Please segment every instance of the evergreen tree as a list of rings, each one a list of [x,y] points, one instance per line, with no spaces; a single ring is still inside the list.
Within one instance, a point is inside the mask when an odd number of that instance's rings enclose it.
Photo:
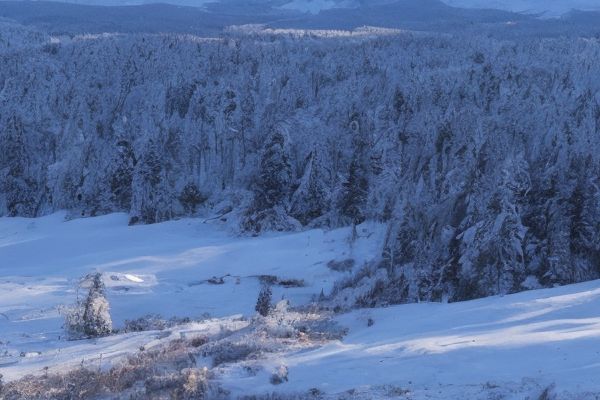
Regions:
[[[4,196],[8,216],[26,216],[30,217],[35,216],[37,206],[36,195],[38,188],[34,179],[30,176],[29,171],[30,164],[28,154],[25,143],[25,137],[24,128],[20,120],[15,117],[9,119],[7,130],[0,135],[0,149],[2,149],[0,157],[0,188]]]
[[[368,180],[367,169],[359,156],[355,154],[350,164],[348,176],[343,183],[342,191],[339,203],[340,214],[354,225],[364,222],[366,215],[365,211],[368,189]]]
[[[498,183],[490,182],[491,187],[495,187],[485,204],[482,199],[477,199],[475,193],[471,194],[475,207],[486,204],[484,209],[471,209],[471,216],[466,218],[471,223],[459,236],[460,244],[460,276],[457,296],[458,300],[475,298],[488,295],[511,293],[520,289],[520,284],[525,277],[524,245],[526,229],[522,222],[517,203],[517,191],[521,186],[514,181],[517,171],[506,168],[501,171]],[[516,161],[507,163],[518,167],[527,168],[522,163]],[[483,189],[479,194],[486,197],[487,189]]]
[[[264,285],[259,293],[256,304],[255,309],[258,313],[264,317],[268,315],[271,309],[271,304],[272,292],[270,286]]]
[[[150,224],[160,222],[169,219],[172,214],[172,198],[173,194],[170,190],[166,177],[165,167],[166,167],[161,149],[152,139],[146,146],[142,155],[136,166],[132,183],[133,189],[131,213],[132,213],[131,224],[139,222]]]
[[[316,218],[325,214],[328,207],[329,193],[322,171],[322,166],[317,151],[313,150],[310,154],[302,177],[298,188],[292,196],[290,214],[297,219],[304,225],[306,225]]]
[[[254,199],[242,222],[242,230],[256,233],[266,230],[275,230],[279,231],[295,229],[297,222],[288,216],[288,208],[289,196],[292,183],[292,170],[289,160],[289,152],[285,136],[281,131],[275,129],[267,142],[261,158],[260,166],[256,182],[254,186]]]
[[[194,183],[187,183],[184,187],[179,197],[179,201],[183,206],[185,210],[186,214],[191,215],[195,214],[197,206],[201,204],[207,200],[207,197],[202,194],[198,188]]]
[[[600,272],[600,190],[598,182],[598,167],[597,167],[589,157],[585,160],[579,160],[572,168],[575,182],[575,187],[568,201],[568,208],[570,212],[570,239],[569,244],[572,262],[573,280],[578,281],[595,278]]]
[[[483,264],[481,273],[483,281],[479,284],[490,289],[490,294],[495,293],[502,294],[511,293],[520,289],[519,285],[524,278],[524,267],[523,244],[526,229],[522,225],[521,219],[512,198],[501,192],[493,198],[490,206],[491,216],[495,216],[491,230],[488,244],[478,258]]]
[[[270,136],[267,142],[261,159],[257,181],[255,189],[255,207],[259,210],[264,210],[278,206],[286,207],[292,180],[292,171],[289,159],[289,151],[284,134],[279,130],[275,130]]]
[[[83,318],[83,332],[90,337],[96,337],[105,336],[111,333],[112,329],[112,322],[109,311],[109,304],[105,296],[105,287],[102,278],[102,274],[97,273],[92,276],[90,289],[87,297],[84,303]]]
[[[120,141],[117,145],[117,151],[113,159],[113,172],[110,181],[110,188],[112,201],[118,210],[129,211],[131,206],[133,174],[136,163],[135,155],[130,143],[126,141]]]

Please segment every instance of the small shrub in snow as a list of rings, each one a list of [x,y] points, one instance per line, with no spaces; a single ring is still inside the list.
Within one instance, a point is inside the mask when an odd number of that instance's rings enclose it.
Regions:
[[[269,314],[271,307],[271,302],[272,292],[270,286],[264,285],[259,293],[256,304],[255,309],[259,314],[265,317]]]
[[[257,376],[258,372],[262,371],[262,367],[257,365],[245,365],[242,367],[244,372],[247,376]]]
[[[410,392],[411,391],[397,386],[391,385],[385,385],[381,387],[381,390],[385,393],[386,397],[391,398],[403,397],[407,396]]]
[[[46,373],[41,376],[26,376],[21,379],[7,383],[0,391],[0,399],[4,400],[41,399],[51,399],[78,400],[102,398],[139,400],[156,399],[225,399],[230,397],[216,385],[210,383],[211,373],[205,368],[196,368],[190,341],[179,339],[130,356],[125,361],[114,364],[108,369],[99,369],[96,361],[92,360],[89,365],[58,373]]]
[[[193,338],[190,341],[191,346],[195,348],[202,346],[209,342],[209,341],[208,337],[204,336],[197,336]]]
[[[65,313],[65,326],[71,339],[75,339],[83,337],[99,337],[109,335],[112,331],[112,322],[109,311],[109,303],[105,296],[105,287],[100,273],[96,273],[91,276],[86,277],[86,281],[90,281],[90,286],[88,294],[86,298],[83,302],[79,302]]]
[[[271,393],[256,395],[249,395],[238,397],[238,400],[313,400],[320,399],[324,398],[322,393],[317,389],[311,389],[306,393]]]
[[[139,332],[151,330],[164,330],[167,326],[167,322],[163,319],[157,314],[148,314],[146,316],[131,320],[125,320],[123,332]]]
[[[279,338],[290,338],[298,336],[298,331],[295,326],[299,317],[299,313],[291,312],[289,310],[290,305],[288,300],[281,300],[274,307],[268,317],[261,321],[261,324],[265,331],[270,337]]]
[[[101,378],[101,373],[83,368],[79,368],[63,374],[52,374],[41,377],[27,376],[17,381],[12,381],[5,386],[1,394],[0,398],[4,400],[41,399],[58,399],[81,400],[93,398],[105,392],[105,388]]]
[[[180,375],[173,373],[166,375],[162,375],[150,376],[145,380],[144,385],[146,394],[152,394],[156,395],[160,392],[170,391],[174,389],[181,384],[179,381]]]
[[[167,319],[162,318],[159,314],[148,314],[148,315],[132,320],[125,320],[124,327],[118,332],[138,332],[154,330],[163,330],[178,325],[188,323],[191,321],[189,317],[174,317]]]
[[[288,370],[287,366],[281,364],[271,376],[270,381],[270,383],[274,385],[278,385],[288,381]]]
[[[292,288],[305,287],[306,285],[305,281],[301,279],[296,279],[292,278],[290,279],[283,279],[278,281],[278,285],[288,288]]]
[[[553,384],[544,389],[538,398],[538,400],[554,400],[557,398],[554,392],[555,385]]]
[[[325,319],[315,319],[317,320],[307,321],[297,325],[296,328],[300,332],[310,341],[317,341],[340,340],[348,333],[348,329],[331,320]]]
[[[123,396],[118,398],[140,399],[178,399],[182,400],[203,399],[207,398],[214,399],[221,399],[225,398],[223,392],[209,383],[210,373],[206,368],[184,368],[179,371],[161,372],[160,371],[145,378],[142,391],[138,390],[136,394],[128,397]]]
[[[204,398],[209,389],[208,380],[208,370],[205,368],[200,369],[192,368],[185,368],[179,372],[175,372],[163,375],[156,375],[147,378],[144,384],[146,395],[151,398],[165,398],[188,399],[200,399]]]
[[[325,301],[326,297],[323,289],[321,289],[321,291],[319,295],[317,300],[319,301],[317,302],[321,302]]]
[[[179,197],[179,201],[189,216],[195,214],[197,207],[206,201],[208,198],[205,194],[201,193],[197,186],[192,183],[188,183],[183,189]]]
[[[61,312],[64,316],[65,321],[64,324],[64,328],[67,333],[67,337],[71,340],[79,339],[84,337],[83,333],[82,308],[81,303],[78,301],[75,305],[69,306],[64,306],[61,308]]]
[[[217,285],[221,285],[225,283],[224,278],[225,277],[218,277],[214,276],[206,281],[210,284]]]
[[[264,285],[274,285],[278,283],[278,279],[277,276],[271,275],[261,275],[259,276],[258,277],[259,281]]]
[[[188,369],[181,371],[184,378],[183,385],[183,391],[185,396],[193,399],[203,398],[208,389],[208,371],[205,367],[201,369]]]
[[[271,337],[276,338],[292,338],[297,336],[299,332],[294,326],[292,321],[287,320],[282,318],[273,318],[269,317],[269,319],[265,321],[264,331]]]
[[[213,366],[218,366],[222,364],[238,362],[247,359],[253,354],[258,352],[258,347],[252,343],[234,343],[226,341],[217,345],[205,352],[205,355],[212,355],[213,359]]]
[[[278,315],[287,313],[289,309],[290,305],[290,304],[289,300],[285,299],[278,302],[273,309],[274,313]]]
[[[340,261],[332,260],[327,263],[327,267],[332,270],[338,272],[350,272],[353,268],[355,264],[355,260],[353,259],[347,259]]]

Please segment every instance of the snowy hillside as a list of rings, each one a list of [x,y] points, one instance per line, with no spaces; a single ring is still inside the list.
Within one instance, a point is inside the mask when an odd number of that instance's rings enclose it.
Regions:
[[[366,392],[364,398],[376,397],[368,391],[379,391],[382,398],[392,397],[412,399],[438,399],[459,398],[478,399],[501,398],[511,399],[538,398],[546,388],[553,387],[558,399],[595,399],[600,393],[599,371],[600,318],[597,311],[600,306],[600,281],[590,283],[461,303],[445,304],[416,304],[369,310],[360,310],[338,317],[336,321],[350,329],[349,334],[341,341],[307,352],[285,354],[282,358],[290,371],[290,383],[284,390],[307,390],[315,386],[329,394],[355,389]],[[228,383],[236,390],[258,392],[267,391],[270,387],[258,376]]]
[[[305,286],[292,289],[276,285],[274,299],[286,297],[295,305],[307,304],[322,289],[329,291],[334,280],[348,273],[329,270],[328,261],[354,258],[358,267],[373,254],[382,241],[381,225],[364,225],[359,228],[359,239],[351,248],[348,243],[349,229],[326,232],[315,230],[297,234],[271,234],[258,238],[231,237],[221,226],[194,219],[128,228],[126,216],[118,214],[64,222],[62,213],[36,219],[0,219],[0,258],[4,272],[0,282],[0,371],[9,382],[29,374],[42,375],[84,365],[108,367],[143,347],[149,349],[201,334],[216,341],[224,326],[240,335],[248,331],[254,303],[261,275],[274,275],[282,279],[304,280]],[[337,394],[359,398],[442,399],[537,398],[545,391],[562,399],[590,399],[600,394],[599,369],[600,322],[597,311],[600,307],[600,281],[454,304],[426,303],[356,311],[334,317],[340,327],[348,330],[346,336],[317,344],[291,343],[254,358],[222,364],[210,370],[214,380],[233,398],[247,394],[284,393],[320,393],[323,398],[337,398]],[[175,326],[164,330],[119,334],[96,340],[65,341],[57,306],[74,301],[76,279],[93,268],[104,272],[115,325],[150,313],[196,318],[205,313],[221,318]],[[275,386],[269,382],[270,373],[283,364],[288,370],[287,382]],[[222,285],[206,281],[214,276],[224,277]],[[211,365],[199,354],[197,363]]]
[[[237,238],[215,223],[204,223],[198,218],[145,226],[128,227],[126,215],[118,214],[64,222],[64,212],[37,219],[0,218],[0,256],[2,272],[0,283],[0,328],[4,350],[15,356],[23,352],[42,350],[50,343],[59,344],[58,337],[64,335],[59,308],[75,301],[77,280],[91,271],[98,270],[104,273],[112,308],[112,319],[118,327],[127,319],[133,319],[156,313],[164,317],[200,317],[206,314],[217,317],[239,314],[252,315],[262,276],[275,276],[282,282],[274,287],[274,299],[288,298],[295,304],[306,304],[322,290],[329,292],[334,281],[346,274],[329,269],[326,264],[332,260],[354,259],[357,268],[381,250],[383,228],[378,225],[365,225],[360,232],[361,238],[349,248],[349,229],[330,231],[314,230],[296,234],[268,235],[258,238]],[[214,284],[208,281],[214,277],[223,279]]]

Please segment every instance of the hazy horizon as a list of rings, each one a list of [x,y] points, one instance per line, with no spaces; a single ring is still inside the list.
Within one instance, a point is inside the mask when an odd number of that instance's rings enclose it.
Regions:
[[[49,1],[64,2],[85,5],[104,5],[109,6],[132,5],[138,5],[158,3],[206,8],[211,4],[223,7],[228,5],[258,7],[267,6],[274,9],[295,11],[305,13],[317,14],[321,11],[336,8],[355,8],[366,6],[398,2],[403,0],[377,0],[373,1],[357,0],[252,0],[248,1],[242,0],[33,0],[37,1]],[[538,14],[553,17],[562,15],[572,10],[593,11],[600,11],[600,0],[438,0],[452,7],[467,8],[494,9],[514,12]]]

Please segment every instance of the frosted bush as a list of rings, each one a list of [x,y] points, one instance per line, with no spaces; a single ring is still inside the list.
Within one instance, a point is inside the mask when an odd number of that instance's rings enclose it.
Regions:
[[[86,298],[82,301],[78,300],[76,304],[65,309],[65,327],[70,338],[75,339],[85,337],[99,337],[109,335],[112,331],[112,322],[110,314],[110,307],[105,295],[105,287],[100,273],[96,273],[85,277],[84,282],[89,284],[89,290]]]

